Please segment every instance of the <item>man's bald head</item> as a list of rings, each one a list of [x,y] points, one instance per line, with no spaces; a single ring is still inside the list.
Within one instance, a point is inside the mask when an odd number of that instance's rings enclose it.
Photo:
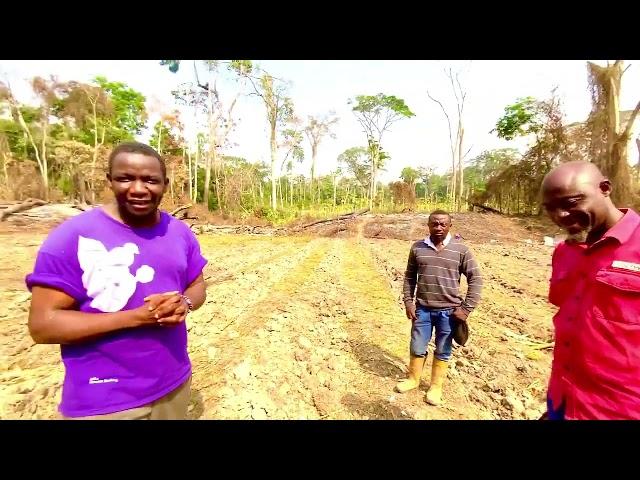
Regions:
[[[602,181],[608,181],[596,165],[590,162],[582,161],[574,161],[561,164],[546,175],[542,183],[542,190],[543,194],[549,191],[570,191],[582,186],[591,186],[597,189]]]
[[[581,161],[575,161],[562,164],[547,174],[543,180],[541,188],[544,206],[553,222],[568,231],[570,235],[576,235],[582,232],[590,232],[595,228],[599,229],[602,225],[607,223],[612,216],[617,211],[610,198],[611,190],[611,184],[594,163]]]

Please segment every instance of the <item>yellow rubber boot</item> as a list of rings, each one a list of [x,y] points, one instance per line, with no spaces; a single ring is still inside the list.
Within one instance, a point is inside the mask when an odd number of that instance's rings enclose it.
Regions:
[[[418,387],[419,385],[426,357],[416,357],[412,355],[409,364],[409,368],[408,379],[402,381],[397,384],[395,388],[397,392],[402,393],[409,391]]]
[[[442,402],[442,388],[446,375],[448,367],[448,362],[434,358],[432,366],[432,374],[430,386],[426,396],[427,403],[434,405],[440,405]]]

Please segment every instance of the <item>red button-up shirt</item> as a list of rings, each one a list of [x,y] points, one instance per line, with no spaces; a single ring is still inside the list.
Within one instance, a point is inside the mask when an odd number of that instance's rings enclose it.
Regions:
[[[555,410],[564,402],[566,419],[640,419],[640,215],[629,209],[620,209],[625,215],[600,240],[591,245],[560,243],[553,254],[549,301],[560,308],[554,317],[555,337],[554,355],[548,393]]]

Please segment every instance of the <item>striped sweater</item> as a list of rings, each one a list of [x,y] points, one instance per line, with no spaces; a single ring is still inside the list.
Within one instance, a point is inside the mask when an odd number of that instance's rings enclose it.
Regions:
[[[482,283],[479,267],[468,247],[453,238],[440,252],[436,252],[433,248],[427,245],[424,240],[416,241],[411,248],[405,273],[403,288],[403,299],[406,305],[412,303],[417,286],[416,302],[423,306],[434,309],[460,307],[469,312],[475,308],[480,300]],[[463,300],[459,293],[461,273],[467,278],[468,288],[466,298]]]

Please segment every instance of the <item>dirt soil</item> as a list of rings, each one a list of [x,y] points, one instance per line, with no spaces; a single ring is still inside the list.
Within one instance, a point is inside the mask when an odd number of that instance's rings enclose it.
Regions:
[[[485,281],[482,304],[470,316],[471,339],[466,347],[455,347],[444,392],[444,406],[428,406],[423,399],[428,387],[431,353],[420,389],[403,395],[393,392],[394,383],[405,377],[410,328],[401,300],[402,279],[411,241],[426,236],[426,215],[409,214],[360,217],[340,224],[324,224],[297,236],[233,235],[199,235],[203,252],[210,262],[205,271],[208,295],[206,304],[188,318],[189,350],[193,365],[193,388],[189,417],[195,419],[533,419],[541,416],[551,357],[553,308],[546,299],[552,249],[542,244],[543,235],[555,236],[556,230],[541,221],[509,218],[491,214],[467,213],[455,215],[452,233],[460,233],[479,261]],[[47,234],[44,229],[5,225],[0,233],[0,247],[4,261],[0,266],[0,297],[6,306],[0,317],[0,419],[56,419],[63,371],[57,345],[33,345],[26,326],[30,295],[24,286],[24,277],[32,267],[38,247]]]

